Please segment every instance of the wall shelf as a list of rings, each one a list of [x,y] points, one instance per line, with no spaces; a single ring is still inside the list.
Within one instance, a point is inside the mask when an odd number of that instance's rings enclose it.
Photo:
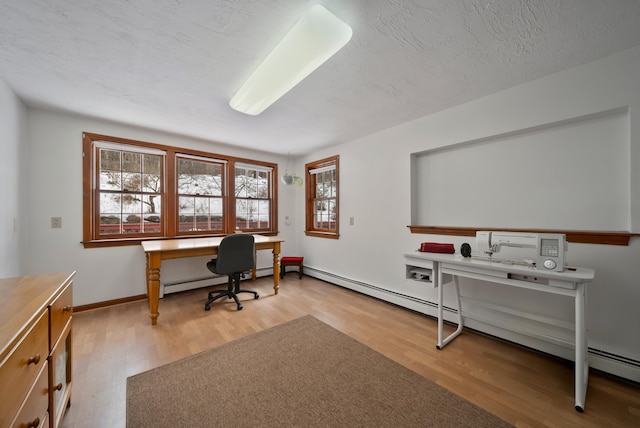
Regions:
[[[628,246],[631,237],[640,236],[640,234],[636,233],[617,231],[582,231],[560,230],[538,229],[498,228],[465,227],[431,226],[411,225],[407,225],[412,234],[428,234],[458,236],[468,236],[475,237],[478,230],[497,231],[507,230],[517,232],[546,233],[560,233],[565,234],[568,242],[611,245]]]

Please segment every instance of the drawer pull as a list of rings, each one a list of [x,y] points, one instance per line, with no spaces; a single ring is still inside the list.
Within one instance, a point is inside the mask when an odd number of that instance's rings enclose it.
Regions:
[[[30,421],[27,425],[27,428],[36,428],[39,426],[40,422],[40,420],[38,416],[36,419],[31,422]]]
[[[70,312],[72,308],[71,305],[67,305],[62,308],[63,313],[64,312]]]
[[[63,387],[63,385],[64,384],[60,383],[54,387],[54,390],[57,391],[61,391]]]
[[[27,360],[27,365],[32,364],[33,364],[37,365],[41,359],[40,354],[35,354],[35,356]]]

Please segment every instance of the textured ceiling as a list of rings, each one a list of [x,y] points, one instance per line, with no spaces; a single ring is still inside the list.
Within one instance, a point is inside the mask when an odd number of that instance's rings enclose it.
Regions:
[[[640,45],[640,0],[412,0],[318,0],[0,0],[0,76],[28,105],[71,112],[223,143],[283,154],[299,155],[321,147],[344,142],[584,63]],[[246,116],[231,109],[227,103],[246,78],[304,12],[314,3],[321,3],[353,28],[353,38],[341,51],[258,117]]]

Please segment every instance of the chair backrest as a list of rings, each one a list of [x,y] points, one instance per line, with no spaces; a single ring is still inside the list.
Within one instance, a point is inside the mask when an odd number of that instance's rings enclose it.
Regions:
[[[255,240],[253,235],[247,234],[230,234],[223,238],[219,246],[218,255],[216,262],[216,271],[221,274],[227,274],[239,272],[243,272],[254,268],[255,260]]]

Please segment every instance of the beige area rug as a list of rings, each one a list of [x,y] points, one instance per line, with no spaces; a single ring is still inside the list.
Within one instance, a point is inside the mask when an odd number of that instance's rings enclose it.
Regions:
[[[507,427],[511,425],[311,316],[306,316],[131,377],[127,379],[126,415],[128,427],[383,427]]]

